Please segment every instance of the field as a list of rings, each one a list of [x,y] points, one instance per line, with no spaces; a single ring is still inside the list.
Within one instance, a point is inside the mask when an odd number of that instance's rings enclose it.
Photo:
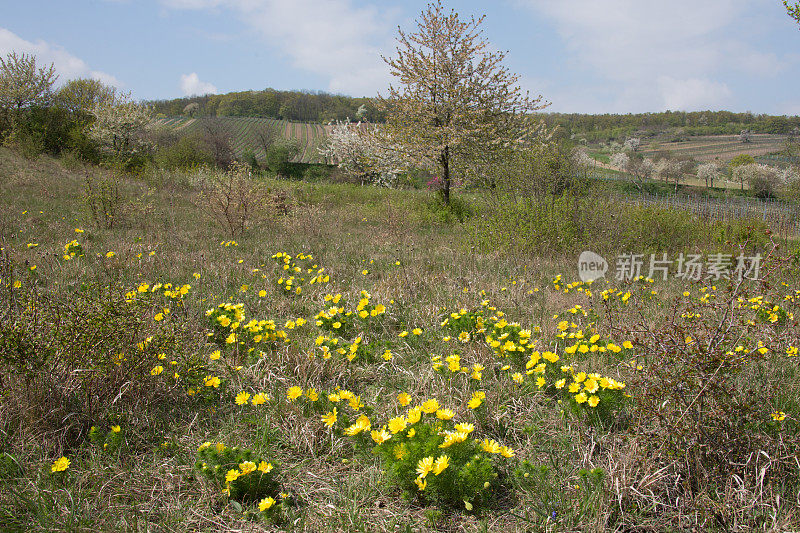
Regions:
[[[632,207],[593,197],[580,201],[568,195],[537,203],[492,202],[487,195],[454,191],[462,209],[444,208],[429,192],[259,178],[225,197],[242,175],[205,169],[195,174],[125,176],[43,156],[32,162],[0,146],[0,522],[4,531],[536,531],[787,531],[800,529],[800,326],[800,285],[797,242],[775,242],[758,220],[710,222],[670,209]],[[232,235],[214,210],[217,199],[265,193],[262,209],[251,209],[243,232]],[[653,275],[648,266],[664,255],[702,254],[702,278]],[[592,283],[580,279],[577,252],[591,249],[609,259],[609,275]],[[644,253],[642,270],[617,277],[628,253]],[[583,238],[563,253],[555,246]],[[302,127],[284,124],[287,131],[302,136]],[[755,255],[764,261],[754,277]]]
[[[715,161],[725,163],[734,157],[741,154],[748,154],[756,157],[783,151],[785,147],[786,135],[753,134],[749,143],[742,143],[738,136],[701,136],[686,141],[651,144],[643,143],[640,151],[646,155],[662,150],[670,151],[677,156],[689,156],[700,162]]]
[[[259,160],[263,160],[265,156],[263,146],[260,146],[257,135],[258,129],[265,127],[277,129],[284,138],[297,140],[301,147],[301,151],[294,161],[300,163],[319,163],[324,162],[317,151],[326,134],[326,127],[320,124],[291,122],[283,120],[253,117],[221,117],[210,119],[196,119],[185,117],[174,117],[157,119],[156,124],[170,129],[180,134],[190,134],[200,131],[204,120],[213,120],[218,122],[230,137],[233,150],[236,157],[242,157],[247,150],[251,150]]]

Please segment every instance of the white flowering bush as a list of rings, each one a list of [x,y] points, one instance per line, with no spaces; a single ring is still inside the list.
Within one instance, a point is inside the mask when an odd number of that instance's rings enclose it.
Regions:
[[[328,142],[320,151],[327,161],[335,164],[349,175],[359,180],[362,184],[370,183],[382,186],[392,186],[396,180],[397,175],[402,171],[403,165],[398,152],[379,140],[372,132],[370,125],[360,122],[354,124],[348,121],[338,121],[332,126],[328,136]]]

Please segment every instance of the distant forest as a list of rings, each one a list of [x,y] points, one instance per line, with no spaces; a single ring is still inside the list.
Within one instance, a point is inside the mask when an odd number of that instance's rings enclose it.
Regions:
[[[602,142],[636,137],[645,138],[658,136],[672,138],[662,140],[678,140],[683,137],[703,135],[729,135],[738,134],[747,129],[753,133],[786,134],[800,135],[800,116],[776,116],[746,112],[740,113],[725,111],[664,111],[666,112],[630,114],[600,114],[596,115],[552,113],[542,115],[550,125],[557,124],[562,128],[562,135],[578,140],[584,139],[588,142]]]
[[[378,111],[373,98],[356,98],[319,92],[285,91],[268,89],[261,91],[234,92],[220,95],[195,96],[168,100],[149,101],[157,115],[169,116],[188,115],[197,117],[220,116],[239,116],[272,118],[300,122],[320,123],[325,124],[333,121],[360,118],[375,122],[384,122],[385,116]]]
[[[587,142],[601,142],[636,137],[670,136],[677,137],[703,135],[724,135],[739,134],[744,128],[754,133],[789,134],[800,132],[800,117],[776,116],[746,112],[740,113],[725,111],[667,111],[665,112],[629,114],[584,114],[546,113],[541,115],[550,125],[559,124],[562,135]],[[365,119],[374,123],[384,122],[385,117],[378,109],[373,98],[356,98],[319,92],[266,90],[235,92],[220,95],[205,95],[149,102],[157,115],[166,116],[188,115],[197,117],[226,116],[264,117],[293,121],[325,124],[336,120]]]

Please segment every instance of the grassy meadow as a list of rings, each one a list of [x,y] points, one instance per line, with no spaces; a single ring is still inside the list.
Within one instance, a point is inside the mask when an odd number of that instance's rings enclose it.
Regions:
[[[596,194],[537,203],[458,190],[456,206],[445,209],[429,191],[386,189],[342,183],[290,181],[212,173],[157,172],[132,177],[45,156],[30,161],[0,146],[0,522],[2,531],[786,531],[800,529],[800,397],[797,242],[775,239],[757,222],[708,222],[674,210],[621,206]],[[586,248],[612,259],[618,253],[728,255],[735,267],[737,256],[761,254],[760,280],[645,278],[647,267],[635,279],[580,282],[576,257]],[[241,216],[236,199],[251,199],[242,233],[229,231],[223,215]]]

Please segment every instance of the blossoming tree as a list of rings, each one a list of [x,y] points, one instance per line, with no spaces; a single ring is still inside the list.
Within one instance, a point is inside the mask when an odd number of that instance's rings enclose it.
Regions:
[[[393,58],[383,58],[399,82],[399,87],[391,86],[386,97],[379,96],[379,103],[387,113],[386,126],[379,131],[391,137],[405,158],[414,165],[437,173],[441,177],[443,201],[449,203],[454,169],[459,166],[469,167],[472,162],[491,161],[487,154],[508,148],[542,134],[544,126],[527,115],[546,106],[541,97],[532,98],[518,86],[519,77],[502,65],[506,53],[491,51],[489,42],[483,38],[480,26],[484,17],[462,21],[455,11],[446,12],[441,0],[437,0],[426,7],[417,23],[417,31],[410,35],[399,29],[397,55]]]

